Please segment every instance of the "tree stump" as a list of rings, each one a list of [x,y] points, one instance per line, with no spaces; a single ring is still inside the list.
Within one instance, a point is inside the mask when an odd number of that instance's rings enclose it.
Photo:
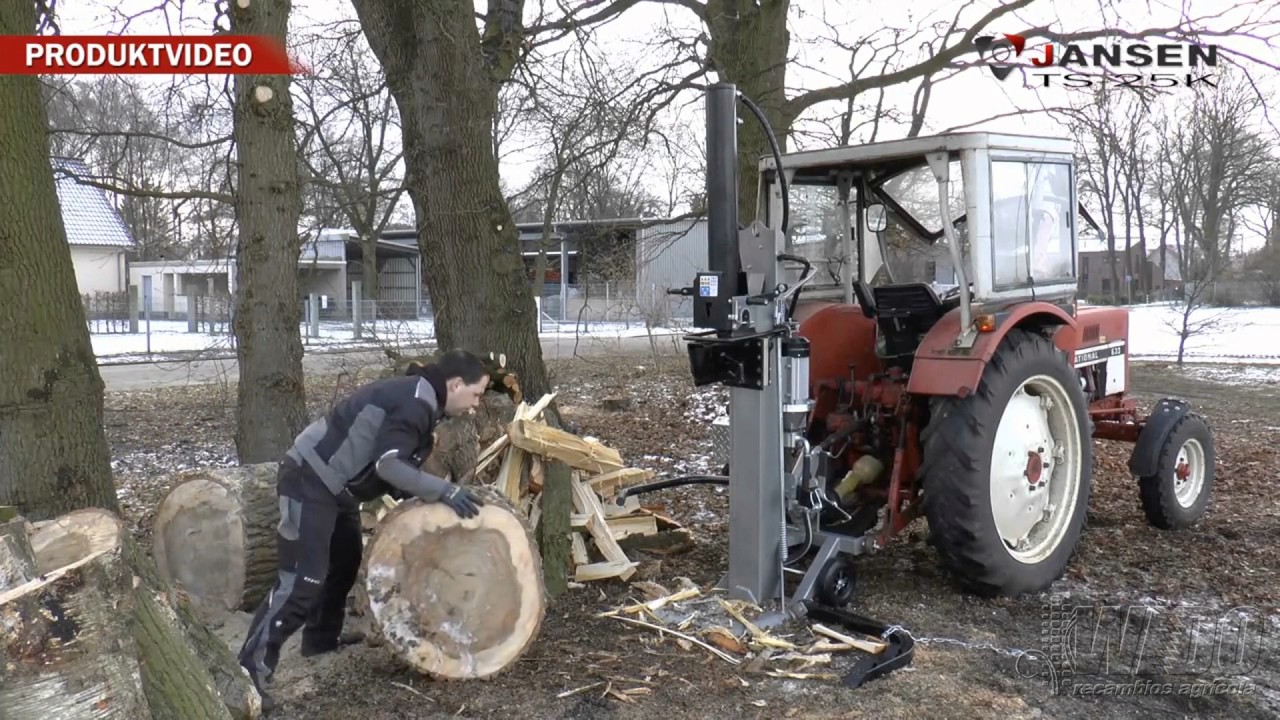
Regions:
[[[524,653],[536,637],[545,613],[545,589],[537,545],[527,522],[495,490],[476,486],[471,490],[486,502],[478,516],[464,520],[443,504],[412,500],[401,503],[384,517],[366,550],[365,582],[372,624],[387,646],[406,663],[423,674],[444,679],[488,678],[508,667]]]
[[[262,463],[237,467],[205,469],[181,474],[177,483],[159,504],[154,521],[153,555],[162,580],[187,594],[198,610],[209,613],[254,609],[270,589],[277,572],[276,528],[280,518],[278,497],[276,493],[276,463]]]
[[[148,558],[137,550],[120,520],[109,511],[89,509],[62,516],[33,533],[29,540],[44,575],[0,593],[0,657],[5,657],[5,672],[0,675],[0,705],[6,718],[17,720],[53,718],[134,719],[181,717],[196,720],[251,720],[261,714],[260,700],[245,676],[239,696],[226,703],[215,685],[214,669],[181,619],[181,615],[158,586]],[[59,567],[43,570],[43,564],[70,557],[81,549],[84,554]]]

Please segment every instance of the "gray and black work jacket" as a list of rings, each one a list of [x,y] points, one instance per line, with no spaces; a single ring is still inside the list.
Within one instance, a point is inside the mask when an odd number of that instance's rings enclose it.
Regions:
[[[377,475],[375,463],[389,454],[418,468],[431,451],[435,426],[443,416],[444,389],[421,376],[398,376],[369,383],[338,403],[327,416],[314,422],[302,431],[286,454],[291,459],[310,471],[336,495],[348,494],[358,501],[372,500],[384,494],[405,495]]]

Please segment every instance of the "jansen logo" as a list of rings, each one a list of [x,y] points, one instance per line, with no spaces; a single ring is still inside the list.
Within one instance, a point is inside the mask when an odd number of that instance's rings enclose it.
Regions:
[[[974,39],[975,48],[996,79],[1003,81],[1018,67],[1040,71],[1028,73],[1030,77],[1039,78],[1041,87],[1061,86],[1080,88],[1106,82],[1131,87],[1169,88],[1179,86],[1192,87],[1202,84],[1217,87],[1213,72],[1204,73],[1201,67],[1216,68],[1218,61],[1217,46],[1186,43],[1140,43],[1110,44],[1046,43],[1034,54],[1026,49],[1026,37],[1012,34],[980,36]]]
[[[993,36],[981,36],[975,38],[974,43],[981,58],[985,60],[988,66],[996,78],[1003,81],[1012,72],[1014,65],[1004,63],[1010,56],[1021,57],[1025,44],[1025,38],[1019,35],[1003,34],[999,40]]]

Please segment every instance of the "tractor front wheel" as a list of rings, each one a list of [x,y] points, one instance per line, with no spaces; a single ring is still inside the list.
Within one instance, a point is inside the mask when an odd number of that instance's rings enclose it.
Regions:
[[[1214,480],[1216,456],[1211,432],[1203,418],[1195,414],[1188,414],[1174,425],[1164,443],[1157,461],[1157,474],[1139,479],[1140,500],[1146,517],[1152,526],[1162,529],[1182,529],[1195,524],[1206,511]]]
[[[922,506],[930,528],[930,540],[945,565],[966,588],[981,595],[1015,595],[1043,590],[1063,575],[1085,524],[1092,474],[1091,424],[1077,374],[1048,337],[1018,328],[1010,331],[986,366],[977,390],[966,398],[945,398],[936,404],[923,434]]]

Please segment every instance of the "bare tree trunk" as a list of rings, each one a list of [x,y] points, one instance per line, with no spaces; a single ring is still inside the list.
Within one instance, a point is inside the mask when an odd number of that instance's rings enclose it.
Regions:
[[[1124,218],[1124,224],[1126,233],[1125,244],[1125,293],[1126,303],[1132,304],[1133,261],[1132,252],[1132,207],[1130,201],[1129,187],[1126,187],[1122,194],[1122,199]]]
[[[28,519],[39,520],[90,505],[118,511],[103,420],[103,389],[73,268],[48,153],[47,120],[36,76],[0,75],[0,297],[5,298],[0,305],[0,505],[16,505]],[[36,29],[36,13],[32,2],[0,3],[0,34],[30,36]]]
[[[237,76],[235,80],[234,134],[239,167],[236,206],[239,234],[236,263],[238,275],[235,324],[239,370],[236,445],[240,464],[278,460],[307,422],[300,332],[301,312],[298,284],[300,195],[289,76]],[[262,35],[285,40],[291,6],[290,0],[257,0],[246,7],[234,3],[231,8],[233,32],[241,34]]]
[[[499,82],[511,72],[519,37],[508,37],[498,24],[508,21],[518,27],[519,15],[504,20],[507,9],[492,9],[483,41],[476,28],[474,3],[459,0],[415,4],[404,0],[353,0],[363,31],[383,67],[401,116],[407,187],[414,204],[427,286],[434,305],[436,335],[440,349],[463,348],[479,353],[504,352],[530,398],[549,392],[550,385],[537,333],[536,305],[531,295],[512,215],[501,191],[492,134]]]
[[[381,231],[367,233],[362,242],[362,291],[365,299],[376,300],[378,296],[377,242]],[[359,297],[352,300],[358,301]]]
[[[545,287],[545,282],[548,259],[547,255],[551,248],[555,214],[560,200],[560,193],[564,172],[564,162],[557,152],[556,167],[550,181],[546,206],[544,210],[542,233],[539,245],[539,251],[534,263],[534,273],[531,285],[535,299],[542,297]],[[567,268],[561,267],[560,271],[562,282],[567,282]],[[566,310],[562,307],[561,313],[563,321]]]
[[[780,151],[786,152],[788,134],[795,118],[787,115],[785,89],[787,60],[789,56],[789,36],[787,21],[789,2],[743,3],[733,0],[708,0],[705,13],[711,36],[710,59],[722,82],[734,83],[742,93],[763,111],[776,136]],[[738,125],[738,159],[739,171],[738,198],[740,223],[748,224],[757,216],[758,165],[761,157],[770,153],[768,140],[759,123],[740,103],[738,112],[744,121]]]

